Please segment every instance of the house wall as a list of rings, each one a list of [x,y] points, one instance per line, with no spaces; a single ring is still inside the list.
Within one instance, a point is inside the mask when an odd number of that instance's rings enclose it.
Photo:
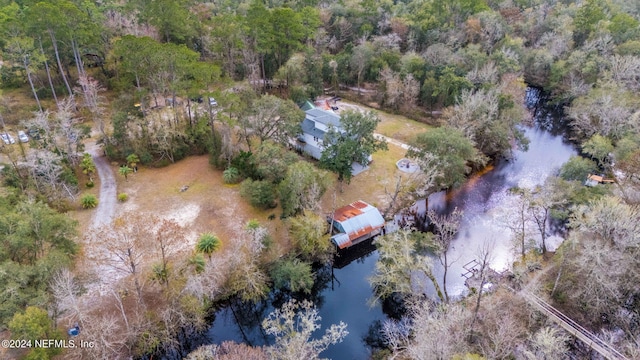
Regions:
[[[316,129],[320,130],[324,132],[328,132],[329,129],[328,128],[326,125],[319,122],[315,122],[315,125]]]
[[[322,143],[322,139],[317,138],[309,134],[304,133],[303,136],[304,139],[306,143],[312,146],[322,149],[323,147]]]
[[[318,160],[320,159],[323,151],[324,150],[323,139],[317,136],[318,134],[315,136],[311,134],[307,133],[303,133],[302,137],[305,143],[302,147],[302,151],[308,154],[314,158]],[[327,129],[324,125],[314,121],[314,125],[316,129],[320,129],[321,126]]]
[[[303,152],[309,155],[315,159],[319,161],[322,155],[323,149],[322,145],[315,141],[313,136],[304,133],[303,137],[305,142],[304,144],[296,143],[299,145],[295,146]]]

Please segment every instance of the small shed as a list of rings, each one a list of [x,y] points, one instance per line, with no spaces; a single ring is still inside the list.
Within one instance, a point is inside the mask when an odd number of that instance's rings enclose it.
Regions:
[[[373,237],[383,232],[385,224],[384,219],[377,208],[363,201],[356,201],[356,202],[340,208],[335,211],[330,219],[333,223],[333,227],[336,234],[332,236],[331,240],[340,250],[351,246]]]
[[[612,179],[605,178],[601,175],[588,174],[587,180],[585,181],[584,185],[592,187],[597,185],[600,184],[609,184],[614,183],[614,180]]]

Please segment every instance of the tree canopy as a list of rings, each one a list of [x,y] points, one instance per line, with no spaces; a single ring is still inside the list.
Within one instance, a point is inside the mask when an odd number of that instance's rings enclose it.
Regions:
[[[470,141],[459,131],[448,127],[441,127],[418,135],[411,148],[408,152],[408,156],[414,158],[425,166],[432,166],[431,163],[426,164],[420,159],[429,159],[429,155],[433,155],[438,161],[436,162],[440,168],[440,173],[437,177],[436,183],[437,189],[444,189],[461,185],[472,168],[471,165],[475,162],[480,164],[482,160]]]
[[[375,137],[374,134],[375,129],[380,120],[375,113],[371,112],[363,113],[355,111],[346,111],[341,114],[341,128],[339,129],[334,127],[330,128],[324,139],[324,147],[320,161],[321,166],[338,174],[338,179],[341,181],[345,180],[349,182],[352,175],[352,166],[354,162],[364,166],[369,165],[371,155],[378,150],[387,150],[386,142]]]

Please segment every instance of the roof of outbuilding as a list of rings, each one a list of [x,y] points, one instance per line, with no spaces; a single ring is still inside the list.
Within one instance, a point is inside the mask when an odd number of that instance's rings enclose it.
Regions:
[[[338,209],[333,213],[333,220],[339,223],[348,237],[349,238],[349,242],[360,237],[370,233],[375,230],[383,227],[385,223],[384,219],[377,208],[362,201],[356,201],[356,202]],[[343,243],[347,246],[347,242]]]
[[[351,240],[347,234],[345,233],[338,233],[340,234],[332,235],[331,240],[341,249],[342,249],[351,245]]]
[[[311,109],[315,108],[315,106],[311,101],[307,100],[300,106],[301,110],[306,111],[310,110]]]

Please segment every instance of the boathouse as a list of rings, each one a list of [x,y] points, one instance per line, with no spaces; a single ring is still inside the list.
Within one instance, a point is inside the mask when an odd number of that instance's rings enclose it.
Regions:
[[[330,240],[340,249],[344,249],[380,234],[384,231],[385,222],[379,210],[375,207],[362,201],[357,201],[353,203],[335,210],[333,215],[328,218],[333,224],[333,230],[334,234]]]

